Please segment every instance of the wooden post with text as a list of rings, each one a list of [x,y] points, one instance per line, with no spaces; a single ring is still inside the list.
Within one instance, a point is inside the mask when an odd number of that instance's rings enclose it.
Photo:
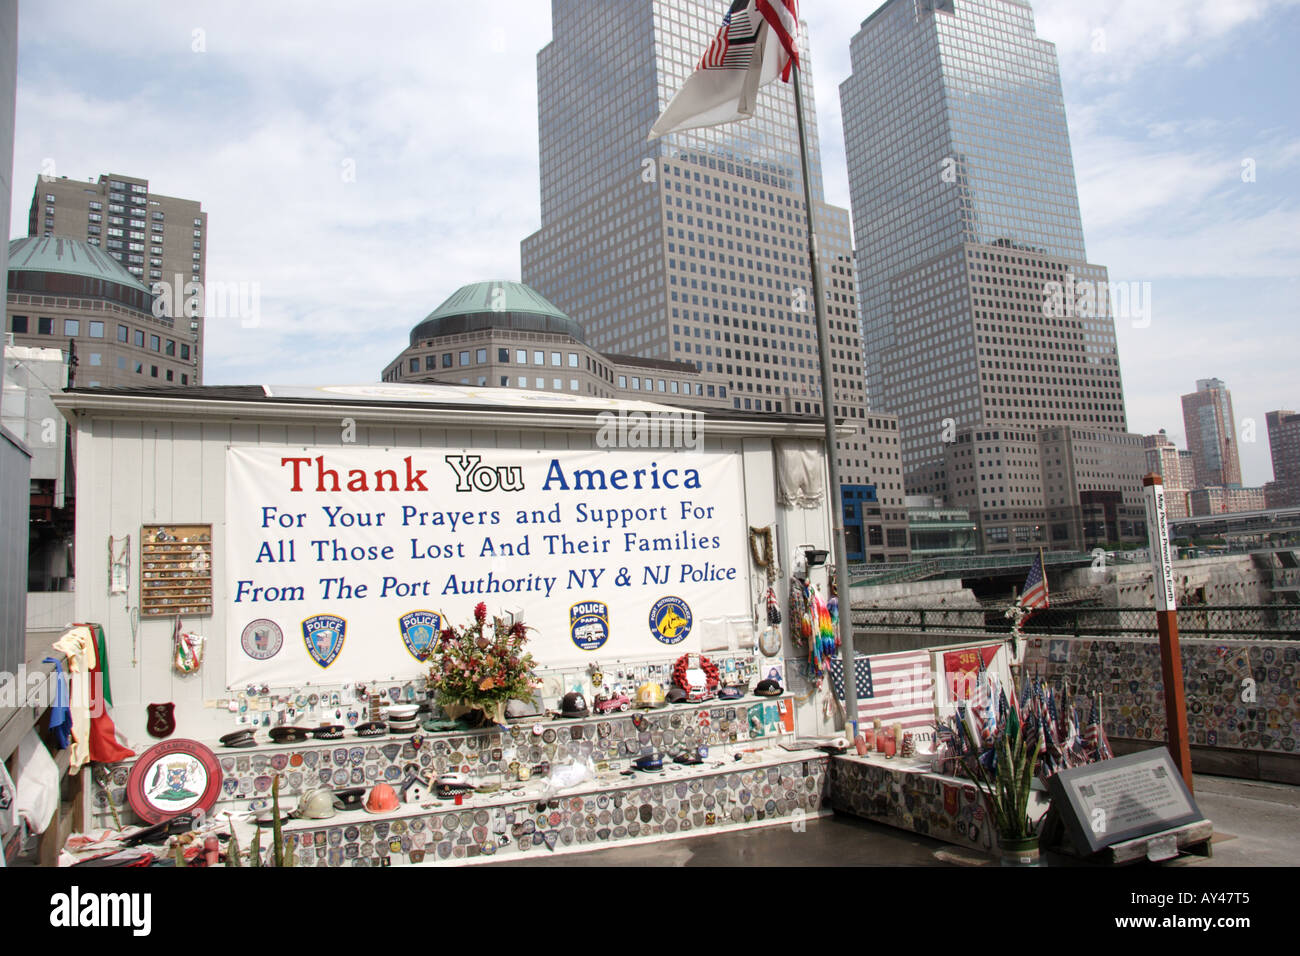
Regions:
[[[1194,790],[1188,736],[1183,670],[1179,640],[1175,592],[1162,477],[1153,473],[1145,476],[1143,480],[1147,525],[1152,563],[1156,613],[1161,653],[1161,664],[1169,751],[1189,790]]]

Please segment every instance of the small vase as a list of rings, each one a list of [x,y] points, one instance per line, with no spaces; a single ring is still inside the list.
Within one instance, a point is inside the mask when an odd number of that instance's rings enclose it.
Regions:
[[[1038,840],[1037,836],[1023,837],[1006,837],[999,834],[998,841],[1000,856],[1000,865],[1004,867],[1038,867],[1042,865],[1040,861]]]

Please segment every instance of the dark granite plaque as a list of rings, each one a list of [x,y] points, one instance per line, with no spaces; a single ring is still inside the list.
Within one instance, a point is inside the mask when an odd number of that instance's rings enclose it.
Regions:
[[[1052,805],[1063,822],[1077,850],[1094,853],[1114,844],[1171,829],[1204,819],[1166,749],[1161,747],[1059,772],[1050,781]]]

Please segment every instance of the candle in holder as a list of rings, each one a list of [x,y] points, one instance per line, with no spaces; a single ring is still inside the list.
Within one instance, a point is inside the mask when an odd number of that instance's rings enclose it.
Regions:
[[[887,759],[895,757],[897,747],[894,735],[892,732],[885,734],[885,740],[884,753]]]
[[[884,753],[884,743],[881,723],[880,719],[873,719],[873,725],[875,744],[875,749],[877,753]]]

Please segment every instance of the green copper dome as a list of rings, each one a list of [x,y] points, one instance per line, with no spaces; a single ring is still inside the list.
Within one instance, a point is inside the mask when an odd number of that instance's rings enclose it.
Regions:
[[[138,291],[149,292],[148,288],[112,256],[85,241],[51,237],[28,237],[11,240],[9,247],[9,271],[58,273],[110,281]]]
[[[493,328],[519,330],[568,335],[579,341],[585,341],[582,327],[535,290],[521,283],[506,281],[489,281],[463,286],[451,295],[412,330],[410,337],[411,346],[435,338]]]
[[[30,237],[12,240],[9,245],[8,292],[34,295],[88,298],[110,301],[142,313],[151,313],[153,301],[151,290],[114,258],[95,246],[80,240],[50,237]]]

